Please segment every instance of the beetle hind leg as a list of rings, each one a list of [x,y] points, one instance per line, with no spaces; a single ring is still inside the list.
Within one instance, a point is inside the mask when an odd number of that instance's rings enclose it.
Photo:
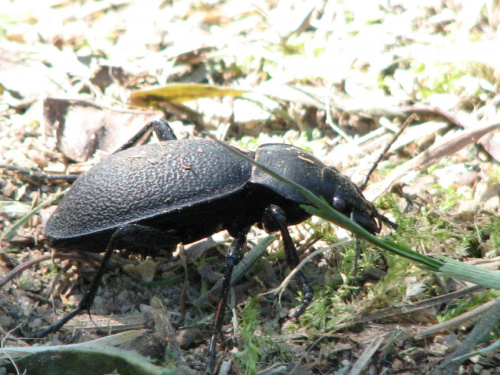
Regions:
[[[291,269],[295,269],[299,264],[300,260],[295,246],[288,231],[286,217],[283,209],[276,205],[272,205],[265,209],[262,220],[263,225],[265,230],[274,230],[278,229],[281,233],[284,245],[286,260]],[[295,276],[296,280],[302,291],[303,295],[303,300],[301,306],[297,308],[297,309],[293,316],[295,318],[299,318],[313,299],[313,290],[304,274],[300,271],[298,271]]]
[[[49,334],[57,331],[65,324],[81,312],[86,311],[90,313],[90,309],[93,303],[99,288],[102,279],[107,269],[111,257],[115,249],[120,248],[120,245],[124,243],[144,245],[149,242],[149,246],[159,244],[169,237],[163,232],[157,229],[139,225],[132,224],[123,226],[114,231],[107,245],[103,258],[87,292],[76,308],[45,330],[34,335],[30,338],[43,338]]]
[[[176,140],[177,138],[175,134],[168,123],[162,119],[154,120],[148,123],[141,129],[130,139],[127,142],[114,152],[115,153],[132,147],[137,145],[141,139],[152,131],[154,131],[160,141]]]

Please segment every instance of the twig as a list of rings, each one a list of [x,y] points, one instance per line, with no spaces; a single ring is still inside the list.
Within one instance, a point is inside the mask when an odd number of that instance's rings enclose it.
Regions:
[[[393,184],[410,171],[417,170],[423,170],[433,165],[438,162],[443,158],[447,156],[455,153],[464,147],[472,143],[476,142],[482,137],[490,132],[500,129],[500,122],[479,127],[475,127],[461,131],[450,139],[446,139],[439,143],[434,145],[427,150],[397,168],[383,181],[371,185],[370,193],[367,199],[374,200],[390,188]]]
[[[52,254],[46,255],[40,257],[23,263],[14,268],[13,270],[6,274],[4,278],[0,282],[0,287],[4,286],[8,282],[24,270],[31,267],[36,264],[49,260],[56,258],[57,259],[65,259],[82,260],[87,261],[89,260],[96,261],[85,254],[56,253]]]
[[[448,302],[454,299],[460,298],[485,289],[486,288],[476,285],[471,287],[444,295],[420,301],[409,305],[398,307],[392,307],[374,312],[363,316],[362,318],[357,320],[355,323],[372,321],[386,318],[388,317],[409,314],[428,309],[431,307],[437,306]]]
[[[460,357],[471,351],[473,347],[489,335],[491,331],[497,327],[500,311],[500,298],[498,298],[485,305],[491,304],[490,308],[477,323],[472,331],[460,347],[451,354],[447,356],[439,367],[440,375],[450,375],[454,373],[465,359],[454,361],[455,358]]]
[[[455,327],[473,319],[487,312],[493,308],[496,303],[500,301],[500,297],[496,299],[486,303],[472,310],[462,314],[445,322],[438,324],[420,331],[420,336],[425,336],[432,335],[438,332]]]
[[[345,240],[337,243],[331,246],[319,249],[310,254],[300,262],[298,266],[296,267],[287,275],[279,286],[272,290],[261,294],[279,294],[279,301],[283,293],[286,289],[291,280],[296,274],[296,273],[300,271],[303,266],[313,258],[318,255],[325,253],[323,252],[354,242],[350,238],[349,240]]]
[[[392,307],[385,309],[379,310],[375,312],[355,317],[350,321],[344,323],[338,324],[335,328],[336,331],[347,328],[356,324],[370,322],[394,316],[398,316],[412,314],[419,311],[426,310],[430,307],[440,305],[454,299],[459,298],[484,289],[484,287],[478,286],[473,286],[468,288],[441,296],[436,297],[417,302],[413,304],[399,307]],[[424,336],[424,330],[418,333],[420,336]]]
[[[386,154],[390,148],[403,132],[413,121],[418,119],[417,115],[413,113],[407,118],[396,134],[392,137],[391,141],[387,144],[376,160],[373,164],[371,168],[368,172],[364,180],[359,187],[362,192],[366,187],[372,173],[377,168],[378,164]]]
[[[412,114],[429,115],[441,118],[455,125],[466,129],[468,126],[462,122],[455,116],[449,112],[437,107],[434,107],[422,105],[416,105],[414,106],[409,106],[401,108],[404,112],[411,112]]]
[[[24,175],[37,182],[54,181],[62,181],[73,182],[80,176],[75,174],[49,174],[42,172],[34,172],[30,170],[14,166],[8,165],[0,164],[0,168],[7,170],[12,171],[19,174]]]
[[[358,375],[364,373],[363,371],[370,360],[379,348],[385,339],[385,335],[380,337],[373,339],[363,353],[356,362],[349,373],[349,375]]]

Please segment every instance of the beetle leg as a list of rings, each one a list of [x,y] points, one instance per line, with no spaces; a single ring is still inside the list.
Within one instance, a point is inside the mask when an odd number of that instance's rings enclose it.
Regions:
[[[153,121],[154,122],[153,129],[159,140],[162,141],[177,140],[177,138],[175,134],[168,123],[168,122],[162,119],[161,119]]]
[[[176,140],[177,138],[175,134],[168,123],[162,119],[154,120],[148,123],[136,134],[117,150],[114,153],[127,149],[134,146],[148,133],[153,130],[157,136],[160,141]]]
[[[70,320],[81,312],[88,311],[90,315],[90,310],[96,295],[112,254],[119,244],[126,243],[130,243],[143,244],[148,241],[150,245],[155,245],[165,240],[167,237],[164,232],[154,228],[134,224],[123,226],[114,231],[107,245],[104,255],[97,272],[94,277],[88,290],[79,304],[77,308],[69,313],[45,330],[34,335],[32,338],[42,338],[49,334],[57,331]],[[136,238],[139,240],[134,240]]]
[[[223,322],[223,318],[226,307],[232,273],[234,267],[241,258],[242,249],[246,241],[246,237],[250,227],[248,227],[238,233],[229,250],[226,259],[226,266],[219,301],[214,319],[212,335],[208,352],[208,358],[209,356],[206,372],[206,374],[212,374],[215,368],[216,356],[216,347],[217,339],[221,334]]]
[[[265,209],[262,220],[264,227],[277,228],[280,230],[284,245],[287,264],[293,269],[297,267],[300,261],[294,244],[288,231],[286,217],[284,211],[278,206],[272,205]],[[300,270],[296,274],[296,281],[302,290],[303,296],[303,301],[301,305],[294,314],[294,318],[298,318],[302,314],[313,299],[313,290],[304,274]]]

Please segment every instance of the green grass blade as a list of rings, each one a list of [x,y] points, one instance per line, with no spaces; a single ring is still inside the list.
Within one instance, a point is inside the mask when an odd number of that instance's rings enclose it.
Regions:
[[[357,236],[366,240],[379,248],[410,260],[416,263],[420,267],[437,273],[443,276],[465,280],[483,286],[491,288],[500,289],[500,273],[487,270],[458,261],[439,255],[439,259],[434,258],[421,254],[406,247],[389,240],[379,238],[374,236],[352,220],[336,211],[322,198],[317,196],[297,183],[286,179],[276,172],[262,165],[235,148],[223,142],[218,140],[210,134],[204,133],[235,154],[251,163],[278,180],[279,180],[292,186],[305,196],[315,207],[306,205],[301,205],[307,212],[313,215],[319,216],[340,226],[350,231]]]
[[[27,214],[17,221],[9,228],[3,234],[0,239],[6,241],[10,241],[14,237],[21,226],[27,222],[44,207],[50,205],[61,197],[66,193],[68,189],[61,192],[42,202],[35,207]]]

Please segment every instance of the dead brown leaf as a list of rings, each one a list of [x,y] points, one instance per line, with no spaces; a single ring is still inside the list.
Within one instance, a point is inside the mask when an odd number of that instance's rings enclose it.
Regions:
[[[163,115],[158,111],[151,111],[147,112],[139,111],[111,109],[87,100],[71,100],[51,98],[45,98],[43,108],[46,133],[56,135],[57,142],[59,150],[69,159],[80,162],[86,161],[98,150],[106,152],[112,152],[123,144],[134,135],[148,122]]]

